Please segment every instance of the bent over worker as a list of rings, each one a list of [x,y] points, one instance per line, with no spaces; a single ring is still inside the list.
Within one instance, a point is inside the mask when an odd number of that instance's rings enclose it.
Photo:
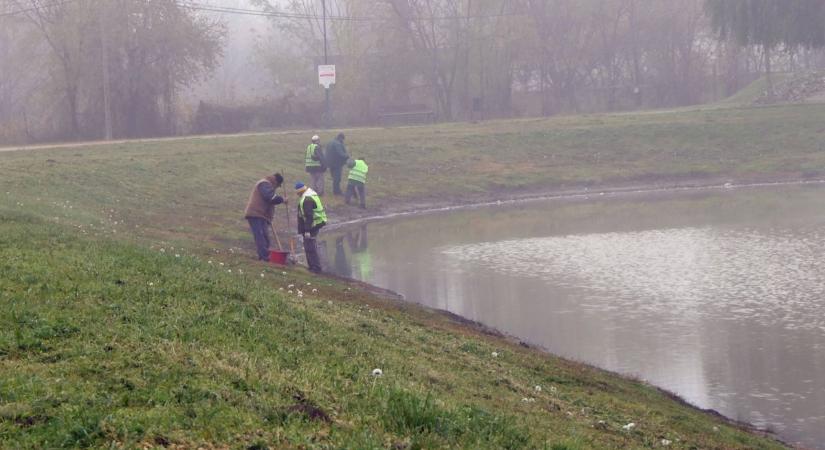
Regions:
[[[322,203],[320,198],[315,191],[309,188],[299,181],[295,186],[296,193],[299,197],[298,206],[298,233],[303,236],[304,248],[305,253],[309,270],[315,273],[320,273],[322,270],[320,258],[317,251],[317,243],[316,238],[321,228],[326,225],[327,217]]]
[[[274,207],[279,204],[284,203],[288,201],[276,194],[276,189],[281,186],[284,180],[280,173],[276,173],[262,179],[257,182],[250,195],[245,212],[245,217],[249,223],[256,247],[258,260],[269,261],[269,250],[270,242],[268,234],[274,215]]]
[[[305,170],[310,176],[310,185],[316,192],[319,196],[323,196],[325,187],[325,173],[326,169],[323,158],[323,151],[320,138],[317,134],[311,137],[311,143],[307,146],[305,154]]]
[[[365,209],[365,187],[368,170],[368,166],[363,158],[359,159],[351,160],[346,164],[349,168],[348,182],[345,197],[346,204],[350,204],[351,199],[353,195],[357,195],[360,203],[360,208]]]

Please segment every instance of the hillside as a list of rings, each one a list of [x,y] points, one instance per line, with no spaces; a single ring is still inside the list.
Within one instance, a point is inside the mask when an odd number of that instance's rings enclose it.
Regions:
[[[650,386],[530,349],[445,315],[371,294],[358,285],[309,275],[302,269],[282,269],[253,262],[241,210],[253,182],[268,171],[284,168],[290,181],[299,178],[305,133],[97,145],[0,153],[0,385],[0,447],[339,448],[642,448],[782,448],[778,444],[687,406]],[[823,106],[802,106],[563,118],[387,129],[348,130],[351,152],[371,161],[368,215],[431,204],[498,198],[586,186],[604,188],[629,184],[812,177],[825,170],[821,141]],[[337,201],[328,202],[334,218],[358,217]]]

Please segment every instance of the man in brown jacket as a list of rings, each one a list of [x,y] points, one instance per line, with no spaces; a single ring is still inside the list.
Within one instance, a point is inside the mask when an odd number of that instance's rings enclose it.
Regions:
[[[250,195],[246,208],[245,217],[249,223],[250,227],[255,243],[259,260],[265,261],[269,261],[269,250],[270,242],[268,234],[274,215],[274,206],[283,203],[287,203],[287,200],[276,194],[276,189],[280,187],[284,180],[281,174],[275,173],[274,175],[265,177],[257,182]]]

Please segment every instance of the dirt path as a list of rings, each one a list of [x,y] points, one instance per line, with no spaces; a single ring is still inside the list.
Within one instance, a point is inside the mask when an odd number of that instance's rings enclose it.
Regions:
[[[203,135],[179,137],[181,136],[158,138],[136,139],[89,141],[52,144],[42,144],[4,147],[0,147],[0,152],[8,152],[34,150],[67,149],[82,147],[97,146],[117,144],[154,142],[189,140],[198,140],[220,138],[232,138],[273,135],[280,135],[306,132],[301,130],[290,130],[292,131],[269,132],[249,133],[222,135]]]
[[[183,141],[192,140],[227,139],[263,136],[276,136],[300,134],[306,134],[307,136],[317,133],[317,130],[303,129],[286,130],[242,133],[234,134],[218,134],[164,137],[155,138],[135,139],[106,140],[42,144],[11,146],[0,146],[0,152],[9,152],[39,150],[66,149],[111,145],[142,143]],[[385,127],[352,127],[350,128],[335,128],[335,132],[346,132],[373,130],[379,130]],[[393,127],[396,128],[412,128],[426,126],[428,125],[409,125],[411,126]],[[333,130],[325,130],[330,132]]]

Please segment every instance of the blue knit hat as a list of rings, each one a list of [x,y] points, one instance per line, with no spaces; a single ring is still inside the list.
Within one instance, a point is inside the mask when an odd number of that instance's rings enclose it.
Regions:
[[[300,182],[296,182],[295,187],[296,192],[298,190],[304,189],[303,188],[305,187],[304,183]]]

